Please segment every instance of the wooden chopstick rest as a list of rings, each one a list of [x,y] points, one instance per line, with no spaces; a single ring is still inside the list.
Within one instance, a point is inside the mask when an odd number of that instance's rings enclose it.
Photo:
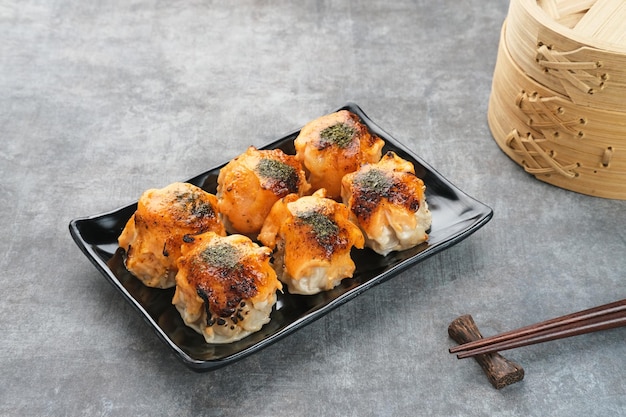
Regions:
[[[501,351],[505,350],[593,332],[626,326],[626,299],[625,299],[554,318],[489,337],[477,340],[450,348],[450,353],[456,353],[459,359],[470,357],[475,355]]]
[[[524,379],[524,369],[518,364],[505,358],[497,353],[488,353],[474,356],[486,375],[489,381],[496,389],[500,389]],[[471,315],[463,315],[451,322],[448,328],[448,335],[459,344],[463,344],[484,338],[483,337]]]

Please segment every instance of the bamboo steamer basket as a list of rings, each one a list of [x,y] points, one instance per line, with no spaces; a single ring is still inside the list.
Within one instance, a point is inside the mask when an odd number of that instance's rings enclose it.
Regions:
[[[507,17],[508,27],[505,37],[507,45],[513,59],[525,73],[538,82],[556,92],[570,98],[572,102],[580,105],[626,112],[626,3],[622,0],[511,0]]]
[[[607,102],[597,103],[589,100],[582,103],[568,95],[566,90],[556,91],[545,79],[539,80],[531,76],[526,70],[530,63],[519,64],[507,40],[511,19],[509,15],[502,28],[488,111],[488,123],[495,140],[501,149],[526,171],[540,180],[565,189],[593,196],[626,200],[626,112],[611,108]],[[620,100],[626,102],[626,94]]]

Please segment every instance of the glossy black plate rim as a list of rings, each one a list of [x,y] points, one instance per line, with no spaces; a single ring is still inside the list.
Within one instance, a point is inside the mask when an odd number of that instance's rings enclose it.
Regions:
[[[74,241],[84,254],[104,276],[140,314],[157,335],[187,367],[198,373],[216,369],[234,362],[262,349],[329,313],[331,311],[376,285],[384,282],[408,268],[462,241],[487,223],[494,216],[491,208],[463,192],[436,171],[412,151],[396,140],[372,121],[357,104],[349,102],[336,110],[348,110],[358,115],[371,131],[378,135],[402,155],[408,156],[422,166],[428,175],[436,179],[439,187],[453,198],[463,200],[469,225],[453,233],[449,237],[429,246],[423,250],[387,269],[373,278],[352,288],[334,299],[294,320],[279,330],[270,334],[259,341],[245,348],[221,358],[208,360],[196,358],[186,352],[168,335],[135,297],[123,285],[107,263],[107,255],[99,250],[100,245],[111,240],[103,237],[101,242],[95,241],[93,236],[86,236],[85,230],[95,222],[101,222],[118,217],[127,219],[136,209],[136,202],[105,213],[73,219],[69,225],[70,233]],[[225,163],[186,181],[200,186],[207,181],[208,173],[220,169]],[[279,142],[297,137],[298,130],[260,148],[271,149]],[[427,193],[436,191],[427,183]]]

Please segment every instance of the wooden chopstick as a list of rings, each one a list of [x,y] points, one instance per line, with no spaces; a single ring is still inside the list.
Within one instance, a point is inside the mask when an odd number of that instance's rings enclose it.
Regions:
[[[559,317],[479,340],[454,347],[449,349],[450,353],[458,353],[457,357],[460,359],[486,353],[490,353],[544,342],[622,326],[626,326],[626,299]]]
[[[619,327],[626,325],[626,313],[622,312],[620,313],[615,313],[606,317],[601,317],[579,322],[575,325],[570,324],[562,327],[558,327],[526,337],[517,338],[471,350],[461,352],[456,356],[461,359],[481,354],[490,353],[544,342],[583,334],[587,333]]]
[[[595,317],[599,317],[616,312],[623,311],[626,309],[626,299],[584,310],[534,324],[486,338],[454,347],[450,348],[450,353],[454,353],[464,351],[491,344],[500,342],[514,338],[521,337],[560,326],[578,322]]]

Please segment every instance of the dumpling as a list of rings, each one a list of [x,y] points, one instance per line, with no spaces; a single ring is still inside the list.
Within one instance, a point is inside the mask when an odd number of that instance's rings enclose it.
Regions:
[[[412,163],[401,158],[393,152],[388,152],[379,163],[363,166],[357,172],[344,176],[342,180],[342,199],[351,211],[351,218],[360,228],[365,236],[366,245],[381,255],[386,255],[392,251],[401,251],[415,246],[427,240],[432,217],[425,198],[425,186],[422,180],[416,176]]]
[[[276,292],[283,288],[270,264],[271,249],[257,245],[245,236],[236,234],[225,237],[209,232],[192,237],[193,242],[183,245],[182,254],[178,262],[178,272],[176,276],[176,288],[172,302],[181,315],[185,324],[201,334],[208,343],[227,343],[239,340],[261,329],[263,325],[269,322],[272,309],[277,299]]]
[[[341,179],[344,175],[356,171],[362,164],[377,162],[381,157],[384,141],[370,132],[366,125],[362,123],[357,115],[346,110],[342,110],[313,120],[304,126],[295,140],[296,158],[302,162],[309,175],[308,179],[314,191],[321,188],[326,188],[328,198],[341,199]]]
[[[292,155],[288,155],[279,149],[267,150],[259,150],[254,147],[249,147],[246,152],[235,158],[220,170],[216,194],[219,201],[220,214],[228,232],[243,234],[250,237],[256,237],[260,230],[266,217],[274,203],[288,194],[294,193],[298,195],[304,195],[310,188],[305,173],[300,162]]]
[[[148,287],[169,288],[175,286],[175,276],[177,271],[176,262],[181,253],[181,245],[188,236],[210,231],[225,235],[225,229],[218,216],[217,197],[189,183],[176,182],[161,189],[151,189],[144,192],[139,199],[137,209],[128,221],[118,239],[119,246],[125,250],[125,267]]]
[[[364,238],[357,226],[348,219],[349,212],[346,206],[326,197],[325,189],[320,189],[310,196],[299,197],[293,193],[275,203],[258,237],[263,244],[275,250],[273,264],[279,279],[286,284],[290,293],[297,294],[315,294],[338,286],[342,279],[352,277],[356,267],[351,257],[351,247],[363,248]]]

